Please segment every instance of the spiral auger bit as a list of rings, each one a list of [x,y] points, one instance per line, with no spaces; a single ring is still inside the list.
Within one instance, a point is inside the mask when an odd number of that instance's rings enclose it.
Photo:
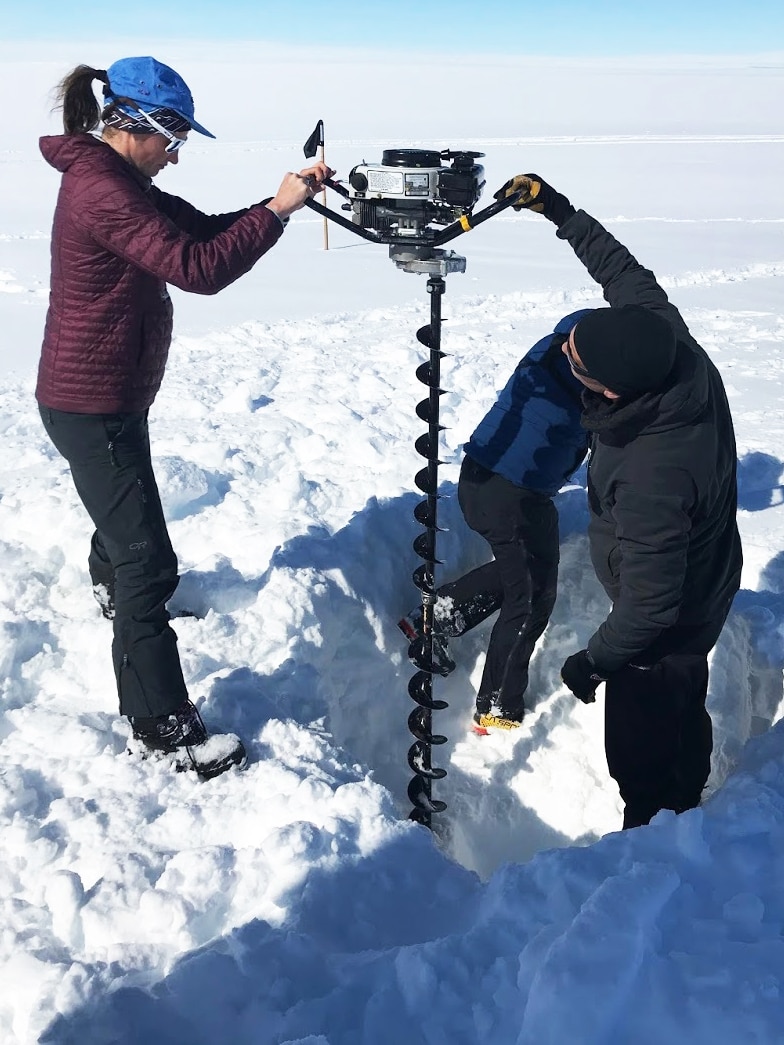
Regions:
[[[431,321],[417,332],[417,340],[429,350],[429,360],[418,367],[416,377],[429,388],[428,396],[417,404],[416,415],[428,425],[427,431],[416,439],[415,449],[428,463],[415,475],[415,484],[426,496],[415,508],[414,517],[425,529],[413,542],[414,551],[425,561],[413,572],[413,581],[422,594],[422,634],[410,646],[409,655],[418,669],[409,681],[408,692],[417,705],[408,717],[408,727],[415,739],[408,752],[408,764],[414,774],[408,786],[408,796],[413,806],[409,818],[427,827],[431,827],[431,815],[446,810],[446,803],[432,797],[432,781],[446,777],[446,769],[432,766],[432,747],[446,743],[447,737],[433,732],[432,712],[447,708],[447,702],[433,698],[433,675],[441,673],[434,659],[433,640],[435,625],[434,609],[436,598],[435,567],[441,563],[436,554],[437,535],[440,531],[437,522],[438,496],[439,434],[445,427],[439,424],[440,382],[440,363],[445,354],[441,350],[441,298],[445,291],[445,280],[440,276],[431,276],[426,286],[431,297]]]

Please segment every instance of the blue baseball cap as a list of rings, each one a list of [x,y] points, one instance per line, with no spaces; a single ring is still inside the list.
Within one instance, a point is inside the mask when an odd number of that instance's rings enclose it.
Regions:
[[[168,108],[187,120],[195,131],[211,138],[216,137],[195,120],[193,99],[189,88],[180,75],[170,67],[149,56],[119,59],[107,69],[108,91],[104,92],[108,100],[124,97],[131,99],[147,111],[159,108]]]

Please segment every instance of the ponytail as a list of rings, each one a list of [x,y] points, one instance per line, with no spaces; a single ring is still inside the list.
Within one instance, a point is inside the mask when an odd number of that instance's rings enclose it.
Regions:
[[[102,109],[95,96],[92,85],[92,80],[97,79],[108,85],[107,71],[95,69],[83,64],[76,67],[62,79],[57,86],[55,95],[56,101],[55,108],[61,108],[63,113],[63,123],[66,134],[86,133],[93,130],[98,126]]]

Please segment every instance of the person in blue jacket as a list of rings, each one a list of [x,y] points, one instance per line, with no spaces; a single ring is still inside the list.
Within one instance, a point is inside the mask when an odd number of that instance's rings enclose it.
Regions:
[[[520,361],[496,401],[467,442],[458,485],[458,501],[467,524],[488,542],[493,558],[489,562],[438,588],[435,608],[434,661],[437,670],[446,675],[454,668],[445,639],[466,633],[498,610],[498,617],[491,632],[482,678],[476,698],[475,726],[479,732],[492,728],[513,729],[523,720],[529,663],[537,641],[546,628],[555,602],[559,559],[558,514],[552,499],[586,456],[589,435],[581,425],[581,389],[561,348],[575,324],[591,310],[581,310],[563,317],[549,334],[537,342]],[[401,619],[399,627],[412,643],[422,634],[422,608]]]

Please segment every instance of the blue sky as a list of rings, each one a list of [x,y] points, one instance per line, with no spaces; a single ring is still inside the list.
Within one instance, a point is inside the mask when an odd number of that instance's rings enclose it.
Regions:
[[[178,39],[266,39],[288,43],[340,45],[432,51],[522,53],[548,55],[609,55],[666,53],[719,54],[784,51],[784,2],[780,0],[656,0],[373,0],[353,0],[343,3],[320,0],[295,0],[290,4],[263,0],[163,0],[157,4],[145,0],[113,7],[80,0],[34,0],[5,5],[0,31],[4,39],[108,39],[172,36]]]

